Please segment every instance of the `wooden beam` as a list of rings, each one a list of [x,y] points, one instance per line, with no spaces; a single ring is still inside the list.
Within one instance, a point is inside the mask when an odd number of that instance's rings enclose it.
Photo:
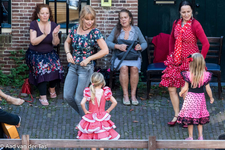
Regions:
[[[148,146],[148,140],[110,140],[84,140],[66,139],[42,139],[34,140],[36,139],[31,139],[30,142],[31,145],[36,145],[41,143],[42,145],[46,145],[46,147],[51,148],[100,148],[98,147],[107,148],[147,148]]]
[[[180,148],[185,148],[202,149],[200,148],[209,149],[221,148],[225,149],[225,144],[224,140],[195,140],[191,141],[183,140],[157,140],[157,149],[162,148],[177,148],[175,149]]]
[[[22,148],[20,149],[25,150],[29,150],[29,135],[22,135]]]
[[[155,136],[153,137],[149,137],[148,146],[148,150],[156,150],[156,137]]]

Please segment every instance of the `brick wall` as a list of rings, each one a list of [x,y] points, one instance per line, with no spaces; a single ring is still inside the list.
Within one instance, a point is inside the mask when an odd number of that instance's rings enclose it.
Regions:
[[[91,6],[96,10],[97,16],[97,23],[98,27],[105,37],[106,39],[111,32],[113,28],[117,24],[118,20],[118,12],[123,8],[125,8],[131,11],[133,15],[134,19],[134,25],[137,25],[138,19],[138,0],[112,0],[112,6],[110,7],[101,7],[101,0],[91,0]],[[103,59],[98,60],[97,66],[99,66],[102,68],[107,68],[110,66],[111,52],[110,53],[110,54],[105,57],[101,58]]]
[[[11,26],[12,30],[11,35],[7,35],[1,34],[3,44],[2,42],[0,45],[0,64],[5,64],[2,68],[3,72],[5,73],[9,73],[11,68],[15,66],[14,61],[13,61],[9,59],[10,55],[10,51],[17,51],[22,49],[26,51],[28,47],[30,42],[29,39],[29,33],[30,17],[31,17],[34,10],[34,7],[39,3],[43,3],[44,0],[12,0],[11,3],[12,11],[12,15]]]
[[[0,64],[4,64],[4,68],[3,66],[2,69],[4,73],[9,73],[10,69],[15,66],[14,62],[9,59],[10,55],[10,51],[15,51],[23,49],[26,51],[30,43],[29,38],[29,32],[30,18],[36,5],[45,1],[43,0],[12,0],[12,33],[5,35],[1,35],[0,40]],[[97,16],[97,23],[98,27],[105,37],[107,37],[113,28],[116,24],[118,20],[118,12],[123,8],[129,9],[132,13],[134,17],[134,24],[137,25],[138,9],[138,0],[112,0],[112,7],[101,7],[101,0],[91,0],[91,6],[96,10]],[[105,57],[97,61],[97,66],[103,68],[108,68],[110,65],[111,53]],[[60,59],[64,66],[66,66],[67,62],[64,50],[63,45],[66,36],[67,35],[63,34],[60,54]]]

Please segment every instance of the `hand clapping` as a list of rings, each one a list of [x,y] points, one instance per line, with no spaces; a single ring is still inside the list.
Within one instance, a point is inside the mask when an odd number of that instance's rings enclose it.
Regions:
[[[56,36],[58,36],[58,33],[60,29],[60,25],[58,25],[53,31],[53,35]]]

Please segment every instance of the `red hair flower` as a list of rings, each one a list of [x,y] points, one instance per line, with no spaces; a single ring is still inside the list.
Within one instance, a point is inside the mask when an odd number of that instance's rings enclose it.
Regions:
[[[189,61],[187,62],[192,62],[193,60],[193,58],[191,57],[186,59]]]

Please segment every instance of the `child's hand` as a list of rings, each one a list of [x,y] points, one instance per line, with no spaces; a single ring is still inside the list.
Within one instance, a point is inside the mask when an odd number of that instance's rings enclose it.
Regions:
[[[214,98],[210,98],[210,103],[212,104],[214,102]]]
[[[108,113],[110,113],[110,111],[108,110],[105,111]]]
[[[179,93],[179,96],[182,97],[183,97],[183,95],[180,91]]]
[[[86,114],[84,115],[92,113],[88,111],[83,112]]]

